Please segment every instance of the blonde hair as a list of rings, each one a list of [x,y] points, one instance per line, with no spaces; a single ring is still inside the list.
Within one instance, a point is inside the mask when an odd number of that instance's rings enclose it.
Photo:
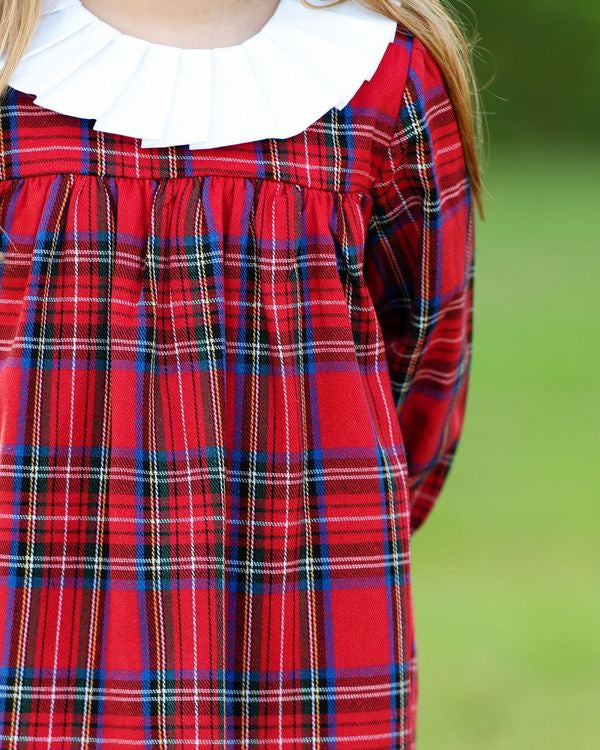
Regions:
[[[450,13],[441,0],[360,0],[367,6],[395,20],[406,28],[420,40],[436,60],[445,79],[455,110],[460,130],[466,166],[472,191],[480,216],[484,218],[482,194],[481,163],[483,140],[481,100],[472,62],[473,42],[463,30],[461,22]],[[4,66],[0,74],[0,97],[4,94],[8,82],[26,49],[36,28],[42,8],[42,0],[0,0],[0,52],[5,58]],[[303,4],[317,9],[324,6],[314,6],[307,0],[302,0]],[[334,5],[347,0],[334,0],[328,5]]]
[[[0,95],[4,94],[5,89],[13,72],[25,51],[36,28],[41,11],[43,0],[0,0],[0,52],[5,58],[4,66],[0,74]]]

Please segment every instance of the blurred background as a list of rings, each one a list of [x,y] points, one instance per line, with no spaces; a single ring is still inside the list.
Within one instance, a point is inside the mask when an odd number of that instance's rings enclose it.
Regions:
[[[600,739],[600,4],[586,0],[472,0],[454,3],[455,12],[479,38],[476,61],[490,136],[484,175],[486,186],[486,221],[477,223],[473,361],[464,431],[445,486],[428,520],[413,536],[413,582],[420,675],[418,729],[418,750],[599,750]]]

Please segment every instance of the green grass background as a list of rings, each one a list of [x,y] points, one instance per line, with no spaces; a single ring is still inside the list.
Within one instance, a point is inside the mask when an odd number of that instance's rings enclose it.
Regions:
[[[477,223],[473,356],[466,417],[461,441],[444,488],[428,520],[413,536],[413,585],[420,674],[418,720],[419,750],[597,750],[600,746],[600,482],[600,151],[584,144],[512,144],[505,140],[492,144],[486,176],[486,221]]]
[[[583,0],[444,0],[477,45],[474,58],[482,92],[488,135],[484,168],[486,220],[476,225],[473,356],[466,415],[462,437],[445,485],[430,516],[413,537],[413,586],[419,666],[418,747],[422,750],[600,750],[600,94],[600,3]]]

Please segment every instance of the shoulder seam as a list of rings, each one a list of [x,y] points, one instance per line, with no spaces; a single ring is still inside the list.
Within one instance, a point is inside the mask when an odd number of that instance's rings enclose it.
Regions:
[[[384,159],[391,147],[392,142],[397,133],[398,123],[400,122],[402,109],[404,105],[407,86],[412,68],[413,60],[413,55],[417,38],[410,30],[400,24],[397,24],[396,36],[393,43],[398,45],[400,36],[404,37],[408,40],[410,47],[406,69],[406,74],[399,100],[399,104],[398,109],[394,115],[393,125],[390,136],[383,147],[381,152],[383,157],[380,161],[377,169],[375,183],[381,181]]]

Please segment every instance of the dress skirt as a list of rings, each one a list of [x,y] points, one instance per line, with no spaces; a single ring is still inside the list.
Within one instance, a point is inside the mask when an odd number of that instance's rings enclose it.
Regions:
[[[0,182],[1,220],[7,235],[0,275],[0,677],[3,748],[39,747],[50,731],[54,746],[271,747],[285,737],[284,747],[327,747],[332,738],[349,749],[396,747],[409,722],[412,637],[407,573],[409,533],[404,455],[374,313],[360,269],[364,238],[363,199],[271,181],[219,175],[161,180],[57,174]]]

